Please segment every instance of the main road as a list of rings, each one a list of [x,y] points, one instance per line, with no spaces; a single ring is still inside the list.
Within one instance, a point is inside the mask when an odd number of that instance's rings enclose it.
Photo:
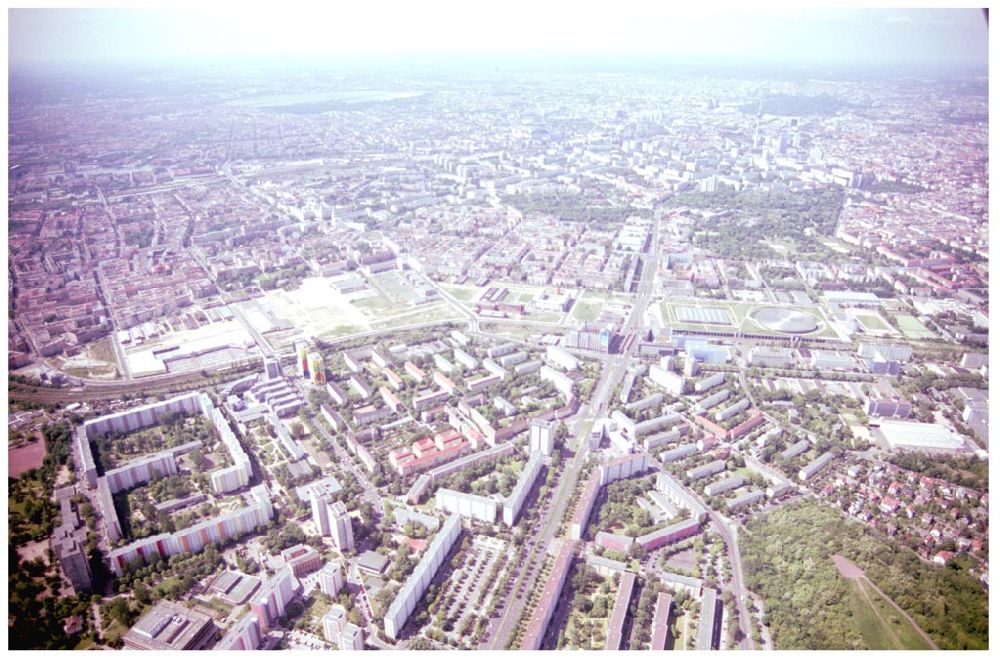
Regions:
[[[526,618],[523,610],[528,598],[536,589],[535,582],[539,574],[547,549],[559,530],[588,453],[590,422],[606,413],[607,405],[615,386],[623,377],[639,342],[632,341],[625,353],[611,356],[603,363],[602,371],[589,402],[581,408],[571,424],[574,456],[571,464],[567,466],[543,522],[542,530],[527,541],[528,552],[503,613],[486,647],[492,649],[502,649],[508,647],[515,624]],[[654,222],[651,254],[645,265],[632,310],[622,329],[622,336],[626,338],[640,326],[653,291],[660,253],[659,238],[659,218]]]

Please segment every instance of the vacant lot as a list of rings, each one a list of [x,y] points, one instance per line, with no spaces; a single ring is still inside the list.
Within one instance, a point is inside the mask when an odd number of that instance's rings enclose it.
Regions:
[[[35,468],[41,467],[45,454],[45,447],[44,440],[40,440],[29,444],[25,444],[15,448],[9,448],[8,453],[8,464],[9,476],[16,478],[28,470]]]

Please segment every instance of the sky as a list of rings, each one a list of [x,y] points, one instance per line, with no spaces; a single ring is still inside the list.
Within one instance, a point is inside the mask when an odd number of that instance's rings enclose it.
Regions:
[[[502,0],[490,2],[442,0],[368,0],[364,2],[333,2],[321,9],[292,0],[262,4],[196,3],[180,1],[168,8],[120,3],[117,9],[9,9],[9,65],[46,63],[157,63],[249,58],[322,58],[467,53],[636,53],[678,58],[841,65],[862,63],[965,66],[985,66],[987,59],[987,26],[980,9],[914,9],[802,8],[792,5],[750,9],[725,3],[648,3],[637,0],[591,1]]]

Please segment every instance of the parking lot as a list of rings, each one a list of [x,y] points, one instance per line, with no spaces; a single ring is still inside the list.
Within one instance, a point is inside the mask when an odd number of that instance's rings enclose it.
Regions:
[[[498,585],[485,583],[495,564],[502,556],[507,544],[502,540],[485,536],[475,536],[462,566],[451,574],[445,586],[446,596],[454,599],[446,614],[450,620],[457,620],[470,613],[481,617],[487,605],[490,592]]]

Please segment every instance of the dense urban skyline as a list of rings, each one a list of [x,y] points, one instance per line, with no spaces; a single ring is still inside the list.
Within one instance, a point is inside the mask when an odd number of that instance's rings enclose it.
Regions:
[[[986,650],[989,636],[989,108],[984,16],[978,11],[711,8],[678,13],[631,2],[604,5],[513,2],[469,14],[463,2],[344,6],[325,14],[271,8],[10,11],[8,107],[8,644],[11,649],[284,650]]]

